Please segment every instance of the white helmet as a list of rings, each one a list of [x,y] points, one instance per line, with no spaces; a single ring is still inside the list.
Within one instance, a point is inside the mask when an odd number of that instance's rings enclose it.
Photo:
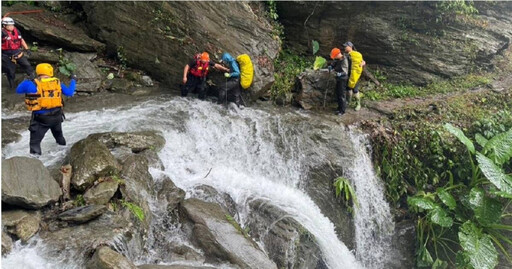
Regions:
[[[2,19],[2,25],[14,25],[15,23],[13,19],[9,17],[5,17],[3,18]]]

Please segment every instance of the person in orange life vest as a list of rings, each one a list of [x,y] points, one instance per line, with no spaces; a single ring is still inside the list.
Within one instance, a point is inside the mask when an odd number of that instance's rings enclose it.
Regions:
[[[13,89],[15,86],[15,76],[16,64],[19,64],[27,74],[31,80],[34,78],[33,69],[30,64],[28,60],[24,55],[30,53],[28,50],[28,47],[17,28],[13,25],[15,24],[13,19],[9,17],[4,17],[2,20],[2,35],[1,33],[2,41],[2,73],[6,73],[10,88]],[[26,50],[26,52],[21,51],[22,48]]]
[[[25,103],[28,110],[33,112],[29,127],[30,135],[30,154],[42,155],[40,144],[49,128],[50,129],[58,145],[66,145],[61,126],[64,116],[62,109],[62,94],[69,96],[73,96],[76,88],[76,76],[72,74],[72,78],[69,87],[68,87],[57,78],[53,78],[53,67],[47,63],[43,63],[36,66],[36,74],[39,76],[32,81],[26,80],[19,84],[16,90],[17,94],[25,94]]]
[[[227,72],[228,69],[219,64],[210,61],[209,53],[203,52],[198,58],[197,54],[192,61],[184,67],[183,80],[184,85],[181,89],[181,96],[185,97],[188,95],[189,91],[193,91],[197,90],[199,99],[203,100],[206,96],[206,78],[211,67]]]

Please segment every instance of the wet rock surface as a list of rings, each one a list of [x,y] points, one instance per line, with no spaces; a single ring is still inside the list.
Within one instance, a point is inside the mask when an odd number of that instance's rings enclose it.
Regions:
[[[81,223],[87,222],[93,219],[98,217],[107,211],[107,207],[103,205],[89,205],[87,206],[83,206],[72,209],[64,212],[58,215],[58,218],[61,220],[70,222]]]
[[[86,265],[86,269],[136,269],[137,267],[130,261],[125,257],[117,252],[106,246],[98,248],[95,252],[93,256],[90,260]]]
[[[102,205],[108,203],[109,201],[114,195],[118,188],[119,184],[115,179],[109,178],[106,180],[101,182],[87,190],[83,196],[87,204],[91,204]]]
[[[39,229],[41,218],[39,212],[33,211],[14,210],[12,211],[2,211],[2,223],[6,228],[7,232],[15,236],[25,243],[33,236],[39,231]]]
[[[244,237],[241,232],[236,229],[226,218],[227,211],[223,210],[219,205],[202,201],[197,199],[186,199],[182,205],[182,209],[187,218],[193,223],[193,236],[195,241],[205,252],[210,260],[219,261],[228,261],[243,268],[277,268],[275,264],[249,239]]]
[[[2,256],[10,253],[13,247],[13,243],[12,238],[3,231],[2,230],[1,243],[1,252]]]
[[[14,157],[6,160],[2,160],[2,202],[12,205],[35,209],[40,208],[58,200],[62,193],[58,183],[51,177],[49,172],[42,162],[36,159],[25,157]]]
[[[152,150],[156,152],[160,151],[165,144],[165,140],[159,132],[155,131],[142,131],[138,132],[128,132],[130,133],[114,132],[93,134],[88,137],[90,137],[101,142],[111,149],[122,146],[127,147],[131,149],[133,153],[138,153],[147,150]]]
[[[119,165],[114,157],[106,146],[95,138],[86,138],[74,144],[71,149],[69,156],[70,162],[73,168],[73,174],[71,180],[71,182],[76,189],[80,190],[84,190],[91,186],[99,175],[115,174],[118,170]]]

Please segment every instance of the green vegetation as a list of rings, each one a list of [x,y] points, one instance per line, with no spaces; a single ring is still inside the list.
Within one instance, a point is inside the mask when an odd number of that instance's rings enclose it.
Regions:
[[[310,58],[300,56],[293,53],[287,50],[282,50],[279,55],[279,56],[274,62],[275,73],[274,74],[275,81],[272,86],[270,90],[272,99],[276,100],[279,99],[285,100],[284,104],[285,103],[290,103],[292,96],[292,90],[295,84],[295,80],[297,76],[307,68],[312,66],[314,64]]]
[[[512,247],[512,243],[502,231],[512,231],[512,226],[501,223],[506,209],[512,201],[512,177],[503,170],[504,164],[509,162],[512,157],[512,128],[508,131],[487,139],[482,135],[477,133],[475,137],[482,150],[478,151],[472,141],[458,128],[450,124],[445,124],[444,128],[466,146],[471,173],[469,177],[453,177],[443,186],[431,192],[420,191],[414,196],[408,198],[409,207],[418,214],[417,231],[420,244],[418,254],[418,266],[432,266],[434,256],[439,263],[447,262],[460,268],[494,268],[498,263],[498,255],[496,245],[507,257],[512,262],[504,246],[505,242]],[[456,255],[456,261],[450,258]]]
[[[272,33],[273,39],[278,40],[280,46],[282,45],[282,41],[284,36],[284,28],[280,22],[278,20],[279,16],[277,13],[277,6],[276,1],[271,0],[266,2],[267,9],[266,13],[272,26]]]
[[[127,66],[127,58],[125,53],[124,48],[123,46],[119,46],[117,49],[117,54],[116,54],[118,62],[119,62],[120,66],[120,71],[123,70],[125,70]]]
[[[235,228],[235,229],[239,231],[243,236],[249,239],[250,237],[249,233],[250,229],[251,228],[247,227],[244,229],[242,228],[234,218],[234,217],[229,214],[226,214],[225,216],[229,223],[230,222]]]
[[[78,194],[75,198],[73,202],[73,205],[76,207],[84,206],[86,203],[84,198],[82,194]]]
[[[354,213],[354,210],[353,205],[355,208],[359,207],[358,200],[357,202],[357,197],[354,190],[347,179],[343,177],[339,177],[334,180],[334,184],[336,196],[338,198],[342,197],[341,198],[345,204],[345,205],[348,209],[349,212]],[[351,204],[350,202],[352,202],[352,206]]]
[[[62,48],[60,48],[56,50],[59,51],[59,59],[58,68],[59,72],[66,76],[71,76],[76,69],[76,65],[69,60],[69,59],[64,57]]]
[[[394,84],[386,82],[387,77],[381,71],[376,71],[374,75],[378,80],[382,82],[382,88],[375,88],[364,91],[364,97],[370,100],[375,101],[385,100],[395,98],[420,97],[437,94],[442,94],[454,92],[459,92],[480,87],[484,87],[490,83],[492,75],[490,73],[476,74],[472,74],[461,76],[448,80],[437,80],[423,87],[406,84]]]
[[[37,52],[39,48],[38,47],[38,42],[32,42],[32,46],[30,47],[30,51],[35,52]]]
[[[121,205],[125,207],[138,219],[142,222],[145,218],[145,215],[143,209],[137,205],[131,202],[128,202],[124,200],[119,200],[121,201]]]

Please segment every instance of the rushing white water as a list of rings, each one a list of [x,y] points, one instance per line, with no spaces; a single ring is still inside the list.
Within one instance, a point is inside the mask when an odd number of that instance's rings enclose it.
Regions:
[[[43,154],[40,158],[46,166],[56,164],[67,154],[72,144],[92,133],[116,131],[160,130],[166,140],[166,145],[159,154],[165,166],[164,171],[150,170],[156,181],[164,174],[170,177],[177,186],[185,190],[188,196],[194,195],[193,188],[199,184],[209,185],[221,192],[228,193],[237,204],[242,225],[247,214],[246,200],[260,198],[268,200],[292,216],[315,236],[329,268],[361,268],[360,264],[335,233],[334,226],[307,194],[298,188],[306,174],[308,165],[324,163],[334,156],[324,156],[322,150],[313,146],[308,116],[293,112],[274,114],[270,112],[248,108],[244,110],[228,109],[206,102],[182,98],[162,99],[142,103],[135,106],[67,114],[63,129],[68,145],[63,147],[57,146],[49,132],[42,143]],[[387,236],[392,226],[389,210],[384,200],[382,187],[373,173],[372,166],[360,135],[351,132],[353,146],[357,156],[349,166],[348,176],[354,184],[361,206],[356,215],[356,242],[358,259],[366,267],[373,268],[385,258],[388,245]],[[72,266],[54,257],[41,257],[42,242],[34,246],[18,248],[2,260],[8,264],[16,259],[28,268],[55,268],[56,263],[62,268]],[[28,131],[24,131],[20,141],[6,146],[2,153],[6,159],[13,156],[28,156]],[[160,221],[158,224],[176,229],[164,236],[165,240],[180,241],[179,228]],[[136,259],[138,263],[144,263],[158,256],[158,250],[150,249],[148,257]],[[47,267],[41,260],[37,260],[39,267],[31,267],[32,258],[26,251],[39,253],[33,257],[47,261]],[[154,213],[161,210],[157,201],[149,202]],[[330,127],[340,133],[347,132],[343,127]],[[23,262],[19,255],[31,258]]]
[[[394,224],[389,206],[384,197],[384,188],[382,183],[375,174],[368,152],[369,148],[367,140],[362,134],[352,131],[350,136],[355,152],[355,157],[352,164],[348,168],[347,175],[354,186],[359,205],[356,209],[354,218],[355,224],[355,231],[356,255],[359,261],[367,268],[380,268],[393,256],[389,254],[392,251],[391,242],[394,231]]]

